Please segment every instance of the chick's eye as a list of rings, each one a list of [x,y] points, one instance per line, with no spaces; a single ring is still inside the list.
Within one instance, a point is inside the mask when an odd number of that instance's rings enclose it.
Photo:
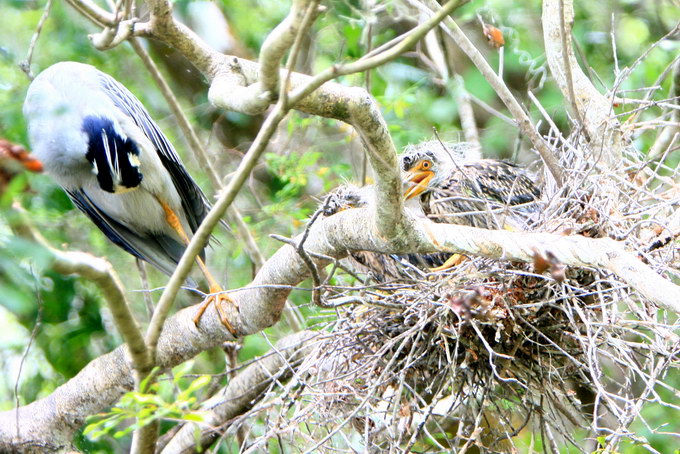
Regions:
[[[429,169],[431,167],[431,163],[428,161],[424,161],[421,165],[422,169]]]

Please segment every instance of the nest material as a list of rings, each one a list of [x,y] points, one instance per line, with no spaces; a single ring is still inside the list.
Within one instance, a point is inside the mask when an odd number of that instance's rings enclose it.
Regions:
[[[320,435],[324,430],[360,432],[367,450],[377,452],[393,448],[408,450],[427,447],[433,453],[474,447],[485,452],[510,452],[516,450],[518,438],[530,432],[541,440],[546,451],[558,452],[559,446],[570,445],[585,452],[597,448],[594,438],[602,437],[614,446],[623,439],[641,440],[627,430],[647,398],[660,398],[654,388],[660,385],[679,395],[666,378],[680,347],[670,319],[657,315],[658,309],[603,269],[566,268],[551,257],[536,256],[533,264],[512,263],[472,257],[447,272],[427,275],[424,279],[386,282],[360,291],[363,304],[346,309],[333,324],[332,335],[310,362],[318,369],[318,386],[311,386],[308,398],[314,400]],[[655,269],[671,278],[678,278],[677,248],[671,235],[678,230],[670,223],[680,201],[674,168],[671,178],[643,172],[656,182],[654,191],[639,183],[641,167],[637,156],[629,156],[624,176],[595,174],[585,160],[568,152],[572,183],[545,199],[541,218],[532,230],[622,239]]]

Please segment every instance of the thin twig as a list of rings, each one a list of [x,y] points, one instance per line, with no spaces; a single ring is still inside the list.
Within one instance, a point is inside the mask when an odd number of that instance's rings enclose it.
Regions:
[[[502,80],[498,76],[479,51],[463,32],[452,18],[446,17],[440,26],[456,43],[471,60],[496,92],[515,118],[521,131],[527,136],[540,155],[548,170],[560,188],[564,181],[561,168],[556,158],[532,123],[530,118]],[[424,9],[430,14],[441,12],[441,7],[433,0],[425,0],[424,3],[428,6]],[[422,10],[423,4],[414,0],[407,0]]]
[[[21,358],[18,369],[14,387],[16,417],[15,421],[16,425],[16,438],[19,439],[20,437],[19,411],[20,407],[19,386],[23,367],[35,339],[42,324],[44,305],[44,303],[40,289],[38,278],[34,273],[31,266],[31,274],[34,280],[35,287],[34,287],[36,299],[38,304],[38,308],[35,323],[30,335],[26,346]]]
[[[31,69],[31,66],[33,55],[36,45],[45,23],[49,16],[53,0],[47,0],[43,13],[36,27],[36,29],[31,39],[31,40],[25,61],[19,63],[20,68],[27,76],[31,82],[34,78],[34,75]]]

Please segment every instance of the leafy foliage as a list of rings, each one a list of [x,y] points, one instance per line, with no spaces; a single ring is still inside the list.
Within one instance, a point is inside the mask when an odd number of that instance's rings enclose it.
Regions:
[[[201,412],[196,410],[199,399],[197,394],[211,382],[211,377],[207,375],[200,376],[193,380],[183,389],[179,388],[179,384],[183,381],[179,375],[174,377],[171,384],[180,389],[176,393],[168,383],[151,383],[151,380],[159,370],[155,370],[140,384],[140,391],[128,392],[120,400],[109,412],[93,416],[89,420],[83,434],[96,440],[106,435],[110,435],[116,438],[121,438],[131,433],[138,428],[145,426],[155,421],[163,420],[203,422]]]
[[[41,326],[23,370],[19,390],[21,404],[43,397],[94,358],[113,349],[121,342],[98,290],[90,284],[52,272],[44,250],[13,235],[6,212],[15,200],[23,206],[51,245],[85,251],[109,258],[131,291],[143,289],[138,272],[129,256],[112,245],[73,207],[63,192],[46,176],[25,175],[17,178],[0,198],[0,296],[0,332],[13,334],[0,337],[0,363],[5,379],[0,382],[0,409],[12,408],[18,367],[42,304]],[[345,180],[361,180],[364,157],[348,127],[333,121],[292,114],[277,143],[273,143],[259,170],[238,198],[238,205],[266,257],[281,245],[267,237],[268,233],[297,234],[316,205],[315,199]],[[600,90],[633,90],[651,86],[680,51],[677,39],[666,41],[649,52],[620,87],[614,87],[616,72],[628,67],[678,22],[680,14],[674,1],[643,1],[599,2],[576,0],[575,42],[579,43],[583,67],[590,71]],[[478,16],[502,29],[505,35],[504,77],[537,122],[543,118],[525,94],[530,87],[560,128],[567,128],[569,120],[562,96],[546,74],[540,23],[540,1],[473,0],[456,11],[455,18],[496,69],[499,65],[499,55],[485,43]],[[422,48],[370,73],[343,77],[339,83],[366,87],[380,104],[398,148],[431,137],[433,126],[445,140],[458,138],[461,124],[452,85],[436,79],[418,55]],[[104,53],[93,49],[86,35],[95,29],[64,2],[55,2],[36,47],[31,67],[36,73],[57,61],[73,60],[92,64],[116,77],[141,99],[181,153],[189,169],[209,194],[207,179],[194,162],[162,97],[130,47],[124,44]],[[110,451],[121,445],[106,438],[125,438],[136,425],[126,425],[129,418],[140,417],[143,425],[155,420],[199,420],[197,406],[210,379],[203,375],[184,385],[184,374],[220,374],[228,363],[221,351],[204,352],[185,368],[176,369],[172,379],[151,385],[145,392],[129,393],[109,411],[93,419],[80,441],[82,449]],[[357,0],[332,0],[313,28],[310,72],[317,72],[339,62],[352,61],[408,29],[410,21],[399,2],[384,2],[384,14],[368,14]],[[46,2],[9,0],[0,4],[0,136],[28,145],[21,107],[29,81],[18,66],[26,57],[33,34]],[[257,121],[239,114],[224,113],[224,126],[211,114],[204,91],[181,100],[195,123],[201,126],[201,139],[210,145],[220,175],[227,175],[257,129]],[[290,2],[222,0],[218,2],[234,35],[252,55],[257,55],[263,40],[288,12]],[[479,107],[475,107],[486,157],[513,157],[528,163],[535,158],[530,150],[523,149],[516,128]],[[226,286],[233,288],[247,284],[252,279],[253,264],[231,234],[218,232],[220,244],[212,253],[213,265]],[[505,109],[478,71],[454,49],[450,57],[471,96],[499,111]],[[248,337],[238,359],[244,362],[269,350],[270,343],[290,331],[282,322],[261,335]],[[645,418],[680,432],[673,408],[649,407]],[[308,306],[309,292],[297,291],[290,298],[313,323],[318,309]],[[661,453],[673,450],[666,438],[655,438],[642,423],[634,427]],[[135,314],[143,324],[149,319],[141,293],[131,293]],[[214,136],[221,134],[247,138],[234,150],[226,150]],[[638,150],[648,150],[656,136],[652,130],[632,138]],[[151,289],[164,284],[164,277],[150,270]],[[166,69],[175,90],[186,93],[176,74]],[[663,100],[671,84],[666,78],[654,96]],[[185,11],[192,0],[179,0],[173,3],[179,12]],[[669,167],[680,162],[680,152],[667,160]],[[163,51],[153,55],[172,69]],[[180,304],[195,304],[191,296],[184,294]],[[632,106],[618,106],[617,115],[630,111]],[[623,446],[623,452],[637,452],[635,446]]]

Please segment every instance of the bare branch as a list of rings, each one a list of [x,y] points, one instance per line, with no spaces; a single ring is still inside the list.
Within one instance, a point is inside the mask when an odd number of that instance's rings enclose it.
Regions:
[[[671,86],[668,97],[672,99],[670,107],[677,107],[670,113],[670,121],[674,123],[663,128],[659,133],[654,143],[650,149],[647,158],[651,160],[656,159],[664,154],[674,141],[680,141],[680,109],[680,103],[678,97],[680,97],[680,54],[676,59],[673,65]]]
[[[42,31],[44,25],[50,13],[52,5],[52,0],[48,0],[46,4],[42,15],[36,27],[36,29],[31,39],[31,42],[27,53],[26,60],[19,64],[20,67],[26,74],[31,81],[34,79],[34,75],[31,69],[31,65],[34,51],[38,40]]]
[[[482,159],[480,139],[471,102],[470,96],[466,89],[462,76],[456,74],[453,79],[454,85],[454,93],[458,102],[459,115],[462,129],[466,141],[476,145],[469,156],[470,159]]]
[[[502,80],[494,71],[485,59],[452,18],[447,17],[440,26],[456,43],[483,75],[515,118],[522,133],[527,136],[540,155],[548,170],[555,180],[558,186],[562,186],[564,179],[558,161],[532,123],[530,118],[524,109],[515,98]],[[433,0],[423,0],[427,6],[426,10],[431,14],[435,11],[439,11],[441,7]],[[409,0],[409,2],[422,9],[423,5],[413,0]]]
[[[542,19],[547,60],[553,76],[565,98],[570,100],[577,113],[577,118],[581,119],[593,147],[594,158],[599,158],[607,167],[614,167],[620,162],[622,150],[625,145],[618,121],[611,116],[612,110],[612,102],[599,93],[578,64],[573,51],[571,33],[574,19],[573,0],[544,0]]]
[[[88,19],[101,27],[111,27],[115,26],[116,17],[113,14],[101,8],[101,7],[90,0],[66,0],[71,6]]]
[[[45,247],[51,254],[53,258],[52,268],[62,274],[77,274],[95,283],[108,303],[117,328],[127,345],[131,360],[137,373],[137,381],[145,377],[151,369],[152,365],[151,359],[139,327],[130,309],[122,283],[109,261],[81,252],[64,252],[51,247],[45,239],[34,229],[20,206],[15,204],[12,211],[16,215],[13,221],[12,227],[19,234]]]
[[[262,111],[277,97],[280,90],[279,83],[279,78],[281,62],[285,54],[293,45],[295,39],[298,35],[308,7],[313,8],[314,13],[318,14],[317,1],[303,0],[293,0],[289,14],[267,37],[262,46],[258,59],[260,66],[260,84],[262,92],[259,97],[263,100]],[[315,17],[309,17],[313,21]]]
[[[264,391],[271,385],[274,379],[278,381],[287,381],[295,371],[287,365],[300,360],[309,354],[315,338],[319,336],[319,332],[307,331],[302,331],[285,337],[276,343],[275,353],[269,353],[266,357],[257,359],[230,381],[226,388],[216,393],[214,398],[203,405],[208,410],[201,423],[186,423],[165,447],[161,453],[165,454],[180,453],[196,450],[198,440],[201,448],[206,449],[228,427],[227,423],[251,408],[253,402],[259,399]],[[200,430],[200,439],[196,437],[196,429]]]

